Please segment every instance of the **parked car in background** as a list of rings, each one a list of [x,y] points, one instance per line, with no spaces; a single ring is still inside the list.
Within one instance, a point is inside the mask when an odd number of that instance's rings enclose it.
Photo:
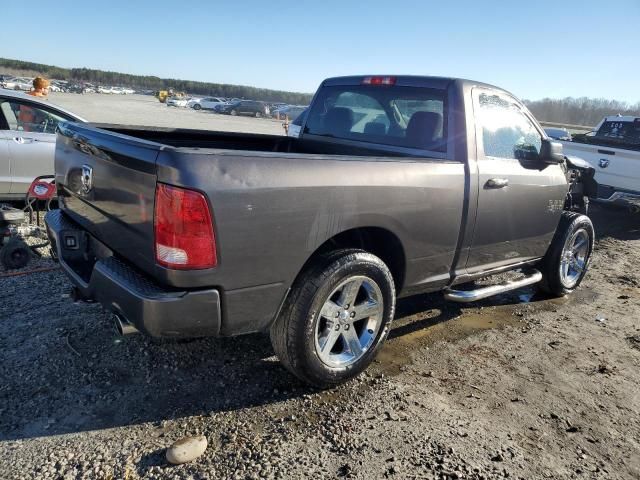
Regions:
[[[563,141],[565,154],[581,158],[590,163],[596,169],[595,180],[598,185],[596,200],[606,202],[632,206],[635,211],[640,207],[640,117],[614,115],[605,117],[596,127],[592,134],[579,134],[573,135],[572,141]]]
[[[567,141],[571,141],[572,139],[571,133],[567,129],[563,128],[558,128],[548,127],[544,128],[545,132],[550,138],[558,140]]]
[[[304,106],[286,105],[276,110],[271,113],[272,117],[281,119],[285,119],[287,116],[290,120],[294,120],[308,107]]]
[[[230,103],[231,103],[230,101],[226,101],[226,102],[214,105],[213,109],[212,110],[216,113],[223,113],[223,108]]]
[[[306,115],[309,109],[307,108],[297,116],[293,121],[289,123],[287,131],[287,135],[290,137],[298,138],[301,132],[301,128],[304,122]]]
[[[186,107],[188,103],[188,99],[183,97],[173,96],[175,97],[168,97],[165,103],[168,107]]]
[[[113,88],[108,86],[98,86],[96,91],[98,92],[96,93],[106,94],[110,94],[114,93],[113,90]]]
[[[192,97],[188,100],[187,107],[192,108],[195,106],[193,105],[199,104],[202,100],[204,98],[200,97]]]
[[[95,93],[96,91],[95,89],[87,85],[72,83],[67,84],[67,85],[65,90],[70,93],[80,93],[78,94],[87,93]]]
[[[274,103],[269,103],[268,105],[271,112],[273,112],[282,108],[290,106],[289,105],[289,104],[281,102],[278,102]]]
[[[12,81],[14,85],[13,88],[14,90],[29,91],[33,88],[33,79],[25,77],[15,77]]]
[[[252,100],[240,100],[220,106],[220,113],[232,115],[251,115],[256,117],[267,116],[269,115],[269,107],[263,102]]]
[[[0,88],[11,89],[15,89],[16,84],[15,79],[13,76],[8,76],[4,75],[0,80]]]
[[[216,105],[221,105],[226,103],[226,100],[220,97],[206,97],[198,99],[193,99],[186,105],[196,110],[204,109],[209,110],[215,110]]]
[[[82,118],[48,101],[19,92],[0,90],[0,200],[23,199],[34,177],[52,174],[54,170],[55,132],[60,121],[85,122]]]

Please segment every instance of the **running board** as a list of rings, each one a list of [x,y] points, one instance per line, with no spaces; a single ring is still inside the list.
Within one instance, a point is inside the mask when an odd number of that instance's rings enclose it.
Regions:
[[[502,283],[472,290],[467,291],[461,290],[445,289],[444,296],[446,300],[463,303],[467,303],[476,301],[509,291],[540,282],[542,279],[542,273],[537,270],[531,270],[525,277],[520,279],[507,281]]]

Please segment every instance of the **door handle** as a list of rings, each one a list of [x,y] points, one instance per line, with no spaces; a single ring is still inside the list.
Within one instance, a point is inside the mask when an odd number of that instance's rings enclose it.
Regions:
[[[31,137],[14,137],[14,141],[15,141],[20,144],[27,144],[35,142],[35,139]]]
[[[485,184],[486,188],[497,189],[507,187],[509,184],[509,180],[506,178],[491,178]]]

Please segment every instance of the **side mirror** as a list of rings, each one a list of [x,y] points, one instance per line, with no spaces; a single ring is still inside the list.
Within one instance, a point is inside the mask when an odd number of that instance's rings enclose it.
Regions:
[[[547,139],[542,139],[542,142],[540,150],[539,157],[540,161],[546,164],[558,164],[563,163],[564,159],[563,148],[563,144]]]

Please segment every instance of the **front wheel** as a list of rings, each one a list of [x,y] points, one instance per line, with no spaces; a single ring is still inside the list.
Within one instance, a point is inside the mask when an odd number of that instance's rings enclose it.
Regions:
[[[301,380],[316,387],[323,388],[339,384],[359,374],[370,364],[388,335],[395,308],[395,290],[393,278],[388,268],[380,258],[360,250],[340,250],[320,257],[297,279],[278,318],[271,327],[270,335],[273,347],[282,364]]]
[[[237,111],[234,109],[233,108],[230,112],[230,115],[235,116],[237,115]]]
[[[540,265],[540,269],[543,275],[543,279],[539,287],[547,293],[558,296],[566,295],[578,287],[586,274],[593,249],[595,233],[590,217],[577,213],[564,211],[554,237],[548,251]]]
[[[197,103],[193,105],[193,109],[195,110],[199,110],[203,108],[202,107],[200,104]]]

